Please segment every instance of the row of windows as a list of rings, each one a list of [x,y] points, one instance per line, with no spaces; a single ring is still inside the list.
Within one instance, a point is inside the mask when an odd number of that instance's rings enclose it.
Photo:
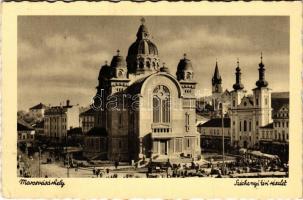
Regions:
[[[86,116],[84,117],[83,118],[83,122],[94,122],[94,116]]]
[[[149,61],[146,61],[145,64],[148,68],[150,68],[152,64],[153,67],[157,67],[155,66],[159,67],[159,64],[154,62],[150,63]],[[141,69],[144,68],[144,61],[142,60],[139,61],[139,66]]]
[[[153,132],[158,133],[162,133],[162,132],[166,133],[170,132],[170,128],[155,128],[154,127]]]
[[[60,121],[65,122],[66,122],[66,118],[64,117],[52,117],[48,118],[45,118],[45,122],[58,122],[61,120],[59,119],[63,119]]]
[[[284,127],[288,128],[288,124],[289,126],[288,121],[284,122],[283,120],[282,122],[276,121],[278,122],[274,122],[274,124],[276,127],[280,127],[284,128]]]
[[[116,91],[119,92],[123,91],[123,88],[117,88]]]
[[[279,117],[288,117],[288,113],[277,113],[276,116]]]
[[[288,133],[285,133],[283,130],[282,133],[277,133],[277,130],[275,130],[274,138],[273,139],[280,140],[284,140],[282,141],[287,140],[288,140]],[[262,134],[262,138],[266,139],[272,139],[271,137],[272,133],[272,131],[263,131]]]
[[[222,133],[221,129],[210,129],[209,131],[210,135],[222,135]],[[224,134],[230,135],[230,131],[225,129],[224,132]],[[203,135],[206,135],[206,131],[205,128],[203,133],[205,134]]]
[[[192,90],[188,89],[183,90],[186,92],[184,93],[191,93],[191,91]]]

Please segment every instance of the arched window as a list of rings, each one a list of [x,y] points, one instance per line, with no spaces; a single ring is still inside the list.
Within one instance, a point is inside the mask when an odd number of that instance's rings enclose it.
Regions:
[[[150,62],[148,61],[147,60],[146,65],[149,69],[150,67]]]
[[[142,60],[140,60],[139,65],[139,66],[141,69],[144,68],[144,64]]]
[[[242,129],[241,130],[242,122],[240,120],[239,127],[240,132]]]
[[[160,85],[156,87],[153,92],[153,122],[156,123],[169,123],[170,121],[170,94],[169,90],[166,86]]]
[[[187,72],[186,77],[186,79],[191,79],[191,73],[189,72]]]
[[[248,131],[247,130],[247,123],[245,119],[244,121],[244,132]]]

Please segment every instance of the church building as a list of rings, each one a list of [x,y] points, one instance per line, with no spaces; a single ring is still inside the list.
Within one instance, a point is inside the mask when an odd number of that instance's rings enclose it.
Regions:
[[[118,51],[109,65],[107,63],[101,67],[98,79],[99,83],[97,87],[97,92],[94,100],[93,109],[98,110],[95,119],[96,126],[103,127],[107,133],[108,142],[107,147],[108,151],[107,156],[109,160],[117,160],[126,161],[137,160],[145,158],[179,158],[183,156],[195,158],[201,154],[200,145],[200,137],[196,127],[196,120],[195,107],[196,103],[195,94],[196,83],[194,77],[194,69],[191,62],[185,54],[176,67],[176,77],[164,64],[160,64],[160,57],[157,46],[151,40],[150,34],[143,18],[142,23],[138,29],[134,43],[130,45],[126,59]]]
[[[232,97],[231,99],[232,103],[230,111],[231,127],[232,136],[231,139],[231,144],[245,148],[252,147],[259,143],[260,138],[259,133],[259,127],[266,126],[272,122],[271,92],[271,91],[268,87],[268,83],[265,79],[265,67],[262,61],[262,54],[261,57],[261,61],[259,65],[259,80],[257,80],[256,85],[257,87],[253,89],[253,93],[252,96],[245,95],[244,85],[241,82],[241,70],[239,64],[239,60],[237,63],[238,65],[236,69],[236,82],[233,86]]]

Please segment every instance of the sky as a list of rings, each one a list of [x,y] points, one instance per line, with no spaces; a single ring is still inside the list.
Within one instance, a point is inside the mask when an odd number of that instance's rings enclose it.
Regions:
[[[126,57],[129,46],[135,41],[137,31],[141,23],[140,20],[142,16],[18,16],[18,110],[25,110],[41,102],[47,105],[57,105],[69,99],[72,104],[89,105],[96,92],[100,67],[107,61],[110,62],[118,48],[122,56]],[[223,89],[231,90],[235,80],[235,69],[238,58],[242,72],[242,82],[246,90],[250,92],[258,78],[258,65],[260,61],[260,53],[263,52],[263,62],[266,68],[266,78],[273,92],[289,91],[289,18],[284,16],[236,16],[182,16],[144,16],[146,25],[151,35],[151,39],[158,48],[160,60],[169,68],[171,73],[175,75],[178,62],[183,58],[183,54],[187,53],[187,58],[191,60],[194,70],[194,75],[197,82],[198,95],[209,95],[211,91],[211,80],[217,60],[223,84]]]

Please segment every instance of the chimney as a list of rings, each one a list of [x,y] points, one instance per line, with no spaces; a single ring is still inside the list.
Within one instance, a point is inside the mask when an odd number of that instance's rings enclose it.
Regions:
[[[70,100],[67,100],[66,102],[66,106],[70,106]]]

